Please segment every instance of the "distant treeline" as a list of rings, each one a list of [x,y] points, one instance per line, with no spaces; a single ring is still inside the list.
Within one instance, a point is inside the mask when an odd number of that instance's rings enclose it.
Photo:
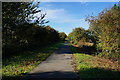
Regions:
[[[115,4],[112,8],[108,9],[104,9],[98,16],[89,16],[85,19],[90,23],[90,26],[88,30],[86,30],[82,28],[77,28],[73,29],[73,31],[69,34],[67,39],[72,43],[78,45],[79,47],[88,45],[89,46],[92,44],[86,44],[86,42],[93,43],[93,45],[96,49],[96,54],[98,54],[100,56],[108,58],[113,60],[117,60],[120,61],[120,1],[117,6],[117,4]]]
[[[47,15],[48,14],[43,14],[39,8],[38,7],[38,6],[40,3],[33,4],[32,2],[3,2],[2,5],[2,33],[3,37],[2,38],[3,52],[3,56],[15,54],[22,52],[24,52],[26,50],[35,49],[39,47],[48,45],[56,42],[60,42],[65,40],[66,36],[67,35],[63,32],[60,33],[53,28],[49,26],[45,26],[44,24],[50,22],[45,20],[45,15]],[[38,16],[35,15],[37,14]]]

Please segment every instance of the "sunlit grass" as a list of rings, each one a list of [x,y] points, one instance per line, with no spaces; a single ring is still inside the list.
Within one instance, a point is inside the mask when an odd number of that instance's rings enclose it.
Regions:
[[[30,71],[43,61],[49,56],[57,49],[58,49],[58,48],[61,44],[62,43],[59,43],[52,45],[48,47],[46,47],[33,51],[31,51],[19,54],[15,56],[10,57],[6,59],[3,59],[2,74],[3,78],[5,76],[10,76],[14,77],[18,76],[22,76]]]
[[[119,74],[120,70],[118,62],[113,62],[107,59],[98,57],[96,56],[94,56],[82,53],[77,52],[77,49],[75,47],[71,46],[71,51],[72,49],[74,59],[75,59],[76,66],[76,70],[79,74],[81,79],[82,78],[84,80],[94,80],[92,79],[97,80],[105,80],[107,79],[112,80],[110,79],[114,80],[118,80],[119,78]]]

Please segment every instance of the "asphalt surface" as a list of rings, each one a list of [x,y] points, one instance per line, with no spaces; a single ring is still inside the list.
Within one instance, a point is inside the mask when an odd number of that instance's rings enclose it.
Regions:
[[[26,75],[23,79],[24,80],[79,80],[79,78],[77,74],[75,72],[71,64],[72,60],[73,62],[72,57],[72,53],[70,49],[69,45],[66,44],[68,43],[64,43],[64,45],[62,46],[57,50],[49,57],[35,68],[31,71],[30,72],[30,73]]]

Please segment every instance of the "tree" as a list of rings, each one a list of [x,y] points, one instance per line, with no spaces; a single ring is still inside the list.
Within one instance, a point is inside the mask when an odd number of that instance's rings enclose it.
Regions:
[[[70,34],[69,34],[67,38],[69,41],[69,42],[74,44],[80,47],[87,46],[93,46],[93,43],[95,45],[96,41],[95,40],[95,36],[93,35],[93,31],[92,33],[88,28],[88,30],[84,30],[86,29],[79,27],[74,29],[73,30]],[[94,46],[94,47],[95,47],[96,46]]]
[[[58,31],[57,31],[53,28],[49,26],[45,26],[45,28],[47,31],[47,38],[46,38],[49,43],[52,43],[60,41],[59,40],[59,35]]]
[[[67,36],[64,32],[60,32],[59,35],[60,41],[65,41],[65,39]]]
[[[24,23],[26,26],[26,23],[28,23],[27,26],[28,24],[27,29],[29,26],[30,28],[29,23],[36,18],[34,15],[35,14],[39,12],[41,12],[41,10],[38,10],[37,7],[38,3],[37,5],[32,5],[32,2],[3,2],[2,10],[3,14],[2,12],[3,29],[3,45],[16,44],[18,43],[19,45],[19,41],[20,37],[18,39],[18,37],[20,34],[21,33],[17,34],[17,33],[20,29],[24,30],[26,27],[25,28]],[[41,21],[43,20],[44,16],[41,16]]]
[[[72,32],[68,34],[67,38],[70,43],[73,43],[74,36],[73,32]]]
[[[30,44],[32,43],[34,39],[33,38],[35,37],[31,36],[34,34],[36,34],[34,30],[38,30],[37,28],[39,23],[39,25],[42,25],[44,22],[45,24],[44,16],[45,18],[45,14],[42,14],[40,9],[39,11],[38,7],[39,3],[38,3],[34,5],[33,6],[32,2],[3,2],[2,5],[2,23],[3,21],[2,28],[2,32],[3,38],[2,36],[3,46],[3,52],[6,51],[10,52],[11,51],[13,50],[13,52],[15,47],[17,51],[17,47],[19,47],[23,45]],[[41,18],[40,16],[38,20],[38,17],[34,15],[37,13],[41,14]],[[30,31],[34,31],[33,33]],[[29,34],[33,34],[31,35]]]
[[[73,38],[73,40],[75,44],[79,44],[78,43],[85,35],[85,30],[82,28],[81,27],[73,29],[74,40]],[[84,39],[85,39],[85,38],[84,37]]]
[[[111,9],[107,9],[103,11],[97,16],[94,17],[94,16],[89,17],[88,21],[90,22],[90,29],[96,37],[97,38],[99,38],[95,40],[97,40],[97,43],[98,53],[100,50],[101,54],[99,55],[108,57],[113,58],[118,58],[114,56],[118,56],[119,54],[119,43],[120,33],[119,35],[120,31],[120,18],[119,20],[120,16],[120,8],[119,6],[115,4]]]

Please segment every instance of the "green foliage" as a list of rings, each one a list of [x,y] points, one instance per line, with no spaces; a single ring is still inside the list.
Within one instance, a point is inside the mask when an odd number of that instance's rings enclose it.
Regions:
[[[86,30],[80,27],[73,29],[73,31],[69,34],[67,38],[68,38],[69,42],[73,43],[79,46],[80,47],[81,47],[87,43],[85,42],[94,42],[95,43],[94,37],[93,37],[92,33],[88,30]]]
[[[69,41],[71,41],[75,44],[77,44],[79,41],[80,40],[84,37],[85,31],[83,28],[77,28],[73,29],[73,30],[68,36]]]
[[[84,37],[85,34],[85,30],[82,28],[75,28],[74,30],[73,28],[74,40],[74,41],[76,45],[79,41],[80,40]],[[85,39],[86,38],[84,38],[84,39]]]
[[[73,32],[72,32],[68,34],[67,39],[70,43],[73,43],[74,36]]]
[[[45,41],[51,43],[58,42],[60,37],[59,36],[59,32],[55,30],[56,29],[49,27],[51,26],[45,26],[46,31],[47,29],[47,34],[45,39],[48,41]]]
[[[32,20],[36,20],[35,19],[36,17],[34,15],[39,12],[40,14],[41,10],[38,10],[38,4],[36,5],[32,5],[32,2],[27,3],[29,2],[3,2],[2,5],[2,19],[3,25],[2,23],[3,29],[2,27],[3,31],[3,47],[4,45],[19,44],[19,38],[20,40],[19,34],[16,33],[20,30],[21,30],[21,31],[25,29],[31,27],[31,25],[29,25]],[[43,16],[40,17],[42,17],[41,20],[38,21],[43,21]],[[25,34],[22,34],[22,31],[21,34],[23,35]],[[35,22],[37,21],[33,21]],[[34,23],[36,24],[38,23]]]
[[[24,74],[28,73],[30,71],[43,61],[49,56],[57,49],[59,49],[57,48],[63,44],[59,43],[56,43],[58,44],[54,44],[47,47],[40,48],[37,50],[28,51],[20,54],[17,54],[8,58],[3,59],[2,70],[2,75],[3,79],[7,77],[9,78],[5,80],[7,80],[10,78],[8,77],[24,76]],[[18,80],[20,79],[15,79]]]
[[[85,44],[86,40],[83,36],[82,40],[81,38],[78,43],[77,43],[79,47],[83,47]]]
[[[65,41],[65,39],[67,36],[64,32],[60,32],[59,35],[60,41]]]
[[[35,49],[41,46],[42,46],[56,42],[60,41],[59,40],[59,35],[58,31],[57,31],[49,26],[45,26],[44,24],[48,22],[44,18],[46,14],[41,13],[41,11],[38,7],[39,3],[35,4],[32,4],[32,2],[3,2],[2,7],[2,20],[3,22],[2,27],[3,25],[2,31],[3,35],[2,39],[3,45],[3,56],[6,55],[4,56],[9,55],[7,56],[14,54],[19,53],[28,49]],[[37,13],[39,13],[40,17],[36,16]]]
[[[103,11],[96,17],[91,16],[88,20],[89,21],[91,26],[90,27],[91,30],[96,37],[97,35],[96,39],[97,37],[96,41],[97,39],[97,44],[98,54],[100,51],[100,55],[106,57],[116,60],[118,60],[118,58],[112,55],[116,55],[120,56],[119,50],[120,50],[119,46],[120,44],[119,45],[120,36],[119,31],[120,33],[120,22],[119,24],[120,20],[120,7],[115,4],[111,9],[105,10]]]
[[[119,79],[119,74],[120,68],[119,70],[119,65],[118,63],[114,63],[106,59],[102,58],[100,58],[93,56],[82,53],[76,52],[77,51],[78,51],[76,47],[71,46],[71,49],[73,53],[73,57],[76,64],[76,67],[75,68],[78,73],[79,74],[81,79],[90,80],[98,80],[111,79],[109,80],[113,79],[117,79],[115,80]]]

